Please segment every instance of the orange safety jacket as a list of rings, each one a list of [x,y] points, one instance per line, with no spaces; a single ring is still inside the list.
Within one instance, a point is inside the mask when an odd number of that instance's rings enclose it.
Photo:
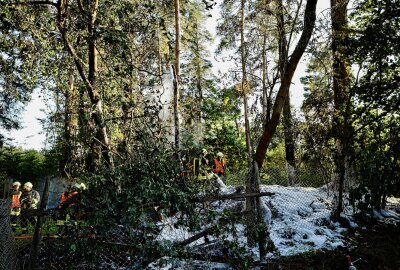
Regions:
[[[60,202],[58,207],[61,208],[64,203],[69,199],[76,195],[77,194],[79,193],[76,191],[74,192],[72,192],[67,195],[66,196],[64,191],[61,195]],[[75,205],[73,204],[69,205],[71,206]]]
[[[222,158],[221,162],[217,160],[219,159],[214,159],[215,167],[213,170],[214,173],[224,173],[224,169],[225,163],[223,159]]]
[[[12,209],[15,208],[21,208],[20,198],[22,193],[20,190],[18,193],[12,195],[12,203],[11,207]]]

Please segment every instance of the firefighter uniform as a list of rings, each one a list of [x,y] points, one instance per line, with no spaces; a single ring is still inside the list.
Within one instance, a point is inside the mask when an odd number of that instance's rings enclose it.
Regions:
[[[224,175],[225,173],[225,161],[221,152],[217,153],[217,158],[214,159],[214,161],[213,172],[219,176],[220,177]]]
[[[22,212],[23,213],[27,210],[33,209],[37,209],[40,201],[40,197],[39,193],[35,190],[32,189],[33,187],[32,183],[28,182],[24,184],[24,186],[23,191],[21,195],[20,200]],[[28,232],[28,225],[31,224],[35,226],[37,219],[36,217],[26,217],[22,216],[21,219],[21,229],[23,234]]]
[[[21,212],[21,207],[20,198],[22,194],[22,193],[19,189],[21,185],[19,182],[14,182],[13,184],[13,188],[11,192],[11,214],[10,212],[11,225],[14,232],[17,224],[17,222]]]

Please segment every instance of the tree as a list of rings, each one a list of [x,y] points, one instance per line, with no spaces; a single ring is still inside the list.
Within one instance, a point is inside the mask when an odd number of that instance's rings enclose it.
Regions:
[[[250,93],[250,84],[247,79],[246,61],[247,61],[246,57],[247,53],[246,51],[245,34],[244,35],[245,27],[245,0],[241,0],[241,7],[240,11],[241,15],[240,28],[240,37],[241,35],[240,44],[241,61],[242,67],[242,76],[241,85],[240,89],[243,96],[244,112],[245,129],[246,139],[246,143],[247,151],[250,158],[253,152],[251,142],[250,127],[248,115],[248,107],[247,94]]]
[[[180,34],[181,29],[180,18],[180,0],[174,0],[175,20],[175,47],[174,52],[175,56],[174,69],[174,100],[173,104],[174,108],[174,115],[175,137],[175,148],[179,149],[180,138],[179,123],[179,91],[180,69],[180,48],[181,44],[180,39],[181,41]]]
[[[307,76],[301,78],[301,81],[304,86],[305,98],[301,109],[304,114],[304,120],[301,124],[302,143],[304,148],[301,159],[305,164],[316,168],[323,168],[324,173],[324,177],[327,181],[331,178],[329,173],[333,159],[334,144],[332,131],[333,119],[333,103],[332,78],[331,51],[328,46],[320,46],[321,43],[326,44],[325,40],[321,41],[317,41],[315,45],[316,47],[312,49],[312,54],[306,69]]]
[[[317,0],[309,0],[306,5],[304,15],[304,27],[300,38],[285,67],[278,92],[275,101],[272,113],[270,120],[265,123],[262,135],[259,141],[252,165],[248,176],[246,192],[259,192],[258,174],[258,170],[262,167],[268,147],[276,130],[285,101],[288,95],[288,90],[295,70],[299,61],[305,50],[310,39],[315,25],[316,15],[316,8]],[[255,235],[254,226],[257,220],[260,220],[260,211],[258,206],[260,205],[259,199],[251,198],[246,198],[246,206],[248,206],[249,215],[247,219],[248,226],[250,229],[248,240],[250,244],[255,242]]]
[[[79,106],[78,136],[79,141],[76,145],[82,158],[88,157],[87,164],[91,171],[96,170],[104,165],[112,166],[111,148],[113,144],[118,144],[124,140],[128,146],[134,136],[132,130],[126,128],[127,119],[131,119],[129,126],[134,126],[131,122],[143,113],[143,89],[154,84],[156,72],[151,72],[156,68],[151,57],[158,49],[154,40],[155,28],[147,28],[148,24],[155,25],[161,21],[160,6],[141,4],[129,1],[122,1],[117,3],[92,1],[87,2],[75,1],[60,1],[56,2],[46,1],[7,1],[1,3],[8,15],[7,19],[12,22],[17,36],[27,36],[29,41],[42,50],[31,49],[28,53],[27,59],[37,63],[31,70],[39,79],[43,89],[52,89],[56,92],[63,88],[58,82],[62,76],[66,87],[71,73],[65,77],[63,68],[73,63],[74,83],[78,93]],[[17,18],[28,16],[28,26],[16,22]],[[29,77],[22,77],[22,83],[28,82]],[[129,16],[130,20],[124,20],[124,16]],[[60,89],[55,89],[54,84]],[[150,75],[146,79],[145,74]],[[123,112],[123,116],[118,115]]]
[[[39,61],[36,56],[40,56],[47,47],[37,41],[42,37],[38,35],[29,35],[23,31],[30,28],[35,21],[33,19],[35,13],[24,16],[19,15],[13,17],[13,12],[2,5],[6,4],[2,2],[0,5],[0,80],[0,127],[5,130],[20,128],[19,115],[24,105],[28,103],[34,88],[43,83],[41,75],[38,69]],[[0,147],[6,139],[0,130]],[[42,62],[49,62],[48,59],[43,59]],[[43,23],[42,19],[36,23]]]
[[[0,174],[4,174],[9,182],[10,178],[13,181],[27,182],[29,181],[35,183],[45,174],[47,169],[46,164],[46,160],[45,156],[41,153],[35,150],[24,150],[20,148],[10,147],[4,147],[0,149]]]
[[[385,205],[387,196],[399,194],[399,175],[400,171],[399,152],[399,120],[398,116],[400,101],[398,93],[400,88],[400,71],[398,57],[400,50],[399,44],[400,38],[398,31],[400,7],[398,1],[377,1],[362,1],[358,2],[350,18],[356,29],[350,29],[350,37],[349,48],[346,55],[354,66],[358,67],[359,71],[354,83],[351,88],[355,100],[353,112],[354,146],[355,164],[359,185],[354,187],[352,194],[354,199],[362,210],[382,209]],[[369,197],[370,201],[362,200]]]
[[[347,19],[347,0],[331,0],[331,12],[332,34],[332,52],[333,58],[332,67],[333,75],[332,75],[334,99],[334,109],[333,128],[336,147],[335,160],[338,189],[338,195],[337,208],[335,214],[338,218],[343,209],[343,193],[346,174],[346,168],[349,169],[349,155],[352,139],[350,122],[351,106],[350,83],[348,71],[348,61],[345,56],[346,42],[348,40]]]
[[[183,82],[182,89],[187,98],[184,106],[186,113],[187,122],[190,126],[194,122],[196,130],[194,130],[200,137],[204,134],[202,125],[203,119],[203,110],[204,99],[210,89],[213,85],[215,79],[211,71],[211,64],[209,52],[207,46],[212,40],[211,33],[205,28],[206,18],[206,11],[203,4],[198,1],[194,1],[186,3],[183,18],[184,30],[182,40],[183,47],[182,60],[182,74],[181,79]]]
[[[296,171],[295,152],[294,132],[293,129],[292,117],[290,101],[290,85],[288,85],[288,89],[286,91],[288,92],[283,108],[283,121],[285,141],[285,146],[286,162],[288,174],[288,185],[293,186],[297,181]],[[288,62],[288,52],[290,44],[290,40],[288,41],[286,37],[286,28],[287,28],[284,15],[285,11],[282,1],[278,0],[277,3],[277,22],[279,45],[279,63],[278,63],[281,82],[283,79],[284,71]],[[292,37],[297,18],[301,7],[299,4],[290,34],[290,38]]]
[[[288,87],[290,84],[295,70],[299,61],[305,50],[310,39],[315,25],[316,15],[316,6],[317,0],[308,0],[306,6],[304,16],[304,27],[300,38],[294,50],[290,56],[282,77],[282,79],[274,104],[271,119],[265,123],[262,135],[259,141],[255,155],[255,160],[259,167],[261,168],[265,158],[266,152],[278,125],[282,109],[288,93]]]

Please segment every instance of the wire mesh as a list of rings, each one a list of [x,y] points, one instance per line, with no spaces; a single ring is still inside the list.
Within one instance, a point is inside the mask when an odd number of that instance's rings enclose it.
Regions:
[[[1,199],[0,202],[0,269],[5,270],[12,270],[16,269],[17,261],[17,256],[14,247],[14,240],[12,232],[10,217],[10,208],[11,204],[10,200],[6,199]]]
[[[261,191],[267,191],[275,193],[275,197],[263,197],[262,201],[271,211],[271,222],[269,226],[270,235],[278,246],[292,252],[296,249],[301,249],[305,251],[313,247],[312,239],[321,239],[326,235],[334,233],[333,225],[329,220],[329,213],[332,206],[332,196],[331,187],[332,172],[317,168],[305,170],[301,168],[297,170],[297,179],[293,186],[289,186],[288,175],[285,169],[274,169],[266,168],[261,173],[262,184]],[[57,208],[45,216],[43,222],[41,243],[37,261],[37,269],[140,269],[141,261],[141,255],[136,252],[141,244],[122,226],[117,226],[103,233],[91,231],[91,228],[85,227],[85,221],[77,222],[69,221],[59,226],[57,220],[66,218],[60,217]],[[9,212],[10,202],[4,199],[1,203],[0,216],[0,225],[1,269],[28,269],[29,255],[32,242],[33,226],[29,227],[29,234],[22,236],[18,225],[14,235],[10,226]],[[158,229],[155,241],[168,243],[182,241],[201,231],[190,231],[185,226],[178,227],[176,218],[166,218],[157,223]],[[207,211],[222,212],[225,208],[237,212],[243,211],[245,207],[244,199],[236,200],[229,200],[212,202],[207,205]],[[201,252],[207,249],[212,250],[216,253],[221,239],[228,239],[232,236],[227,234],[224,238],[210,236],[201,238],[190,245]],[[245,229],[243,225],[235,224],[236,236],[241,244],[245,245]],[[207,269],[207,263],[199,264],[193,261],[193,265],[201,265],[196,269]],[[81,253],[82,248],[87,246],[93,247],[90,251],[85,254]],[[229,186],[226,192],[231,193],[237,192],[237,188]],[[183,265],[192,259],[173,263],[171,265]],[[61,194],[51,191],[54,198],[59,198]],[[247,174],[243,172],[235,175],[238,179]],[[158,269],[161,267],[154,264],[147,269]],[[229,176],[224,179],[229,185]],[[188,264],[183,269],[190,269]],[[329,242],[330,238],[326,238],[325,242]],[[208,266],[213,265],[210,261]]]

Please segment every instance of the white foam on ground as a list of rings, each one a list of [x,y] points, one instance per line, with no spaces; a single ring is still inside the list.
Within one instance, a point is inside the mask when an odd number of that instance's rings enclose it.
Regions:
[[[323,189],[295,187],[286,187],[274,185],[272,186],[261,186],[261,192],[272,192],[276,195],[269,197],[262,197],[262,203],[265,220],[269,225],[269,230],[271,239],[274,243],[280,255],[286,256],[323,248],[332,249],[344,245],[342,234],[347,230],[341,227],[339,223],[335,223],[330,220],[332,205],[332,200]],[[165,226],[158,238],[174,242],[181,241],[193,235],[193,233],[181,228],[176,228],[173,226],[174,220],[169,220],[169,225]],[[238,202],[230,201],[216,202],[212,204],[216,211],[221,212],[224,208],[228,208]],[[245,232],[245,226],[237,226],[238,234],[238,241],[242,243],[246,243]],[[234,187],[227,187],[223,193],[234,191]],[[354,224],[350,215],[344,215],[348,219]],[[199,239],[194,245],[204,242]]]

